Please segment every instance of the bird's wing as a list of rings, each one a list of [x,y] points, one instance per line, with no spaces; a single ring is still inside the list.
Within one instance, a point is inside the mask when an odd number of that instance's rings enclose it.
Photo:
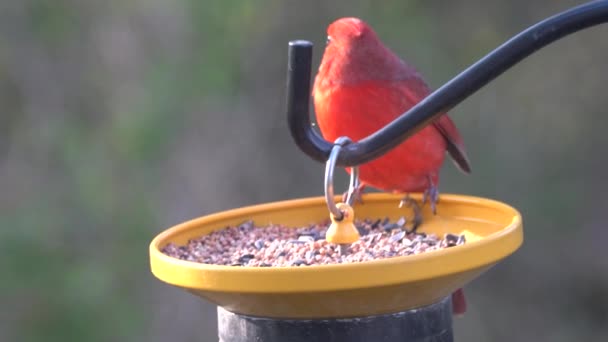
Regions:
[[[453,122],[446,113],[434,121],[433,125],[441,134],[444,138],[447,144],[447,150],[456,165],[462,172],[467,173],[471,172],[470,162],[467,155],[463,140],[458,130]],[[402,91],[410,101],[416,104],[430,94],[430,89],[422,79],[417,75],[412,75],[405,80],[401,81],[402,87]]]
[[[463,140],[455,125],[449,116],[447,114],[439,117],[433,124],[437,130],[441,133],[446,140],[447,144],[447,150],[458,168],[465,173],[470,173],[471,169],[470,162],[466,153]]]

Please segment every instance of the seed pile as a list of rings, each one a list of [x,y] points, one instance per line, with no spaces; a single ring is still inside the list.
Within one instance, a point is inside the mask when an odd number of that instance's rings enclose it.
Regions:
[[[361,262],[422,253],[463,244],[465,243],[465,235],[446,234],[441,240],[435,234],[411,233],[405,229],[405,217],[393,223],[387,218],[383,220],[356,220],[355,224],[361,236],[360,240],[350,245],[345,254],[340,254],[339,245],[328,243],[325,239],[325,234],[329,226],[330,221],[298,228],[291,228],[281,225],[271,225],[257,228],[251,220],[240,225],[219,230],[195,239],[191,239],[184,247],[170,243],[162,249],[163,253],[172,257],[184,260],[208,264],[239,266],[275,267],[298,266]]]

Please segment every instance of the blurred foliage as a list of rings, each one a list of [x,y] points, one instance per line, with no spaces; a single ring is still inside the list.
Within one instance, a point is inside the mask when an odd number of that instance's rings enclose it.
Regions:
[[[242,205],[321,194],[322,166],[302,155],[292,143],[285,127],[283,105],[287,40],[302,38],[315,41],[315,62],[321,57],[326,25],[339,16],[359,16],[374,26],[384,41],[425,75],[432,86],[438,86],[520,30],[537,21],[578,3],[574,1],[334,1],[142,1],[11,0],[0,3],[0,242],[2,279],[0,283],[0,341],[215,341],[215,307],[159,282],[150,275],[147,256],[148,241],[163,228],[197,216]],[[603,215],[608,210],[605,148],[608,144],[605,87],[608,82],[608,27],[597,27],[569,37],[535,54],[453,110],[451,114],[464,135],[474,166],[474,176],[464,177],[448,163],[443,173],[442,190],[497,198],[521,208],[526,226],[526,244],[519,252],[469,286],[470,313],[455,322],[459,341],[560,341],[608,339],[608,233]]]

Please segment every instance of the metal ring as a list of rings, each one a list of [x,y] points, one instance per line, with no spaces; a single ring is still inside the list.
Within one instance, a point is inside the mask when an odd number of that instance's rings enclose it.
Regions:
[[[330,212],[332,213],[336,220],[341,220],[343,217],[343,213],[338,209],[334,200],[334,194],[333,179],[336,162],[342,147],[353,141],[347,137],[341,137],[336,140],[326,163],[325,174],[325,198]],[[359,186],[359,170],[358,166],[351,167],[350,179],[348,193],[346,203],[351,206],[353,205],[355,189]]]

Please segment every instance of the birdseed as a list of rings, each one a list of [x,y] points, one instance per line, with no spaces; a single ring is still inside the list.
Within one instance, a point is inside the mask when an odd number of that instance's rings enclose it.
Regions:
[[[387,218],[375,220],[355,220],[355,224],[361,236],[360,240],[348,246],[345,253],[340,253],[340,245],[326,242],[325,235],[330,223],[329,219],[325,222],[297,228],[291,228],[283,225],[273,224],[262,227],[256,226],[253,221],[248,221],[236,226],[228,227],[188,241],[186,245],[180,246],[170,243],[161,250],[164,254],[178,259],[207,264],[237,266],[268,267],[308,266],[315,265],[353,263],[417,254],[465,244],[465,235],[446,234],[442,239],[434,234],[408,232],[405,226],[406,220],[402,218],[396,222],[392,222]]]

